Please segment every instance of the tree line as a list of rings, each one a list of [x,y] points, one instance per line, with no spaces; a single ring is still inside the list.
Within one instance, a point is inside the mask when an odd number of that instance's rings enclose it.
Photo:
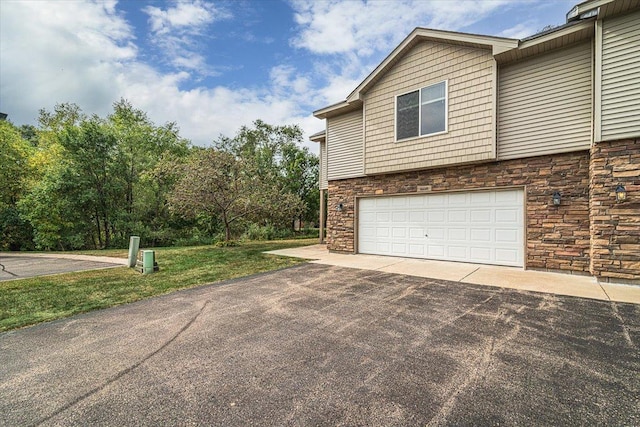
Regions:
[[[318,177],[318,158],[303,145],[302,129],[295,125],[274,126],[257,120],[250,126],[241,127],[234,137],[219,136],[209,148],[195,146],[181,136],[175,122],[156,126],[145,113],[123,99],[113,104],[113,112],[105,117],[85,114],[77,105],[69,103],[57,104],[52,111],[40,110],[37,126],[25,125],[17,126],[6,120],[0,121],[0,250],[65,250],[95,248],[126,247],[129,235],[139,235],[146,246],[186,245],[239,238],[273,238],[291,235],[296,221],[315,224],[319,208]]]

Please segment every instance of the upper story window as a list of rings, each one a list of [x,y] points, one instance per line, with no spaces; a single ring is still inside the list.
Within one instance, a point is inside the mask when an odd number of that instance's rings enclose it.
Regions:
[[[400,140],[420,136],[429,135],[446,132],[447,128],[447,80],[396,97],[396,140]]]

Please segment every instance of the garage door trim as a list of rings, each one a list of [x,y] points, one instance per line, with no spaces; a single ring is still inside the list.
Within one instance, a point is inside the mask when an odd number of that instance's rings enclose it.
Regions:
[[[384,198],[443,194],[460,193],[501,191],[506,190],[522,190],[523,195],[522,218],[523,229],[522,250],[523,258],[522,263],[522,267],[514,267],[526,270],[527,266],[528,253],[527,246],[528,235],[527,212],[527,186],[518,185],[510,186],[488,187],[466,189],[456,189],[440,191],[420,191],[405,193],[387,193],[381,194],[359,195],[354,195],[354,245],[353,254],[361,253],[359,248],[360,210],[360,199]],[[451,260],[450,262],[460,262]]]

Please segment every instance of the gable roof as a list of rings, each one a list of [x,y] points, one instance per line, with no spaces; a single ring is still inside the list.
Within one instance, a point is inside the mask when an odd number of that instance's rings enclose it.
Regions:
[[[313,113],[315,117],[323,119],[361,108],[363,95],[391,68],[411,49],[417,44],[423,41],[432,41],[491,50],[494,57],[498,63],[504,63],[543,53],[567,45],[592,38],[595,32],[594,20],[623,13],[640,8],[640,0],[587,0],[575,6],[567,15],[567,23],[563,25],[521,40],[505,38],[422,28],[416,28],[349,94],[345,100],[318,110]]]
[[[413,47],[420,42],[425,41],[446,42],[444,43],[480,48],[492,49],[493,56],[518,46],[519,40],[506,38],[479,35],[447,31],[422,28],[419,27],[413,30],[383,61],[347,98],[346,102],[350,103],[362,99],[361,96],[372,86]]]

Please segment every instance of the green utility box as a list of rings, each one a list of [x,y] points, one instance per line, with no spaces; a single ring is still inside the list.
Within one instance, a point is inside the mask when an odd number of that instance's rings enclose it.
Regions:
[[[144,274],[149,274],[160,270],[157,263],[155,260],[155,250],[139,250],[138,257],[135,269],[140,272]]]

